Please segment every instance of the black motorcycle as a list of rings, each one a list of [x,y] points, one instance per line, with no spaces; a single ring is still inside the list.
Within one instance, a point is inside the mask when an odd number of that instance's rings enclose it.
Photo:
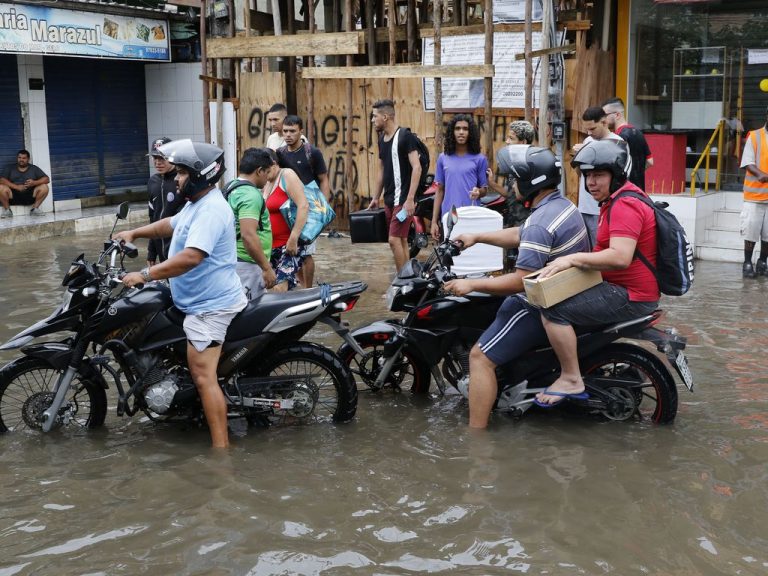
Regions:
[[[404,318],[379,321],[353,331],[352,336],[365,351],[362,355],[345,343],[337,351],[361,382],[374,390],[390,387],[396,390],[407,389],[414,393],[428,393],[432,378],[442,394],[450,384],[467,397],[470,350],[495,317],[504,297],[475,293],[460,297],[445,294],[442,289],[444,283],[456,277],[451,272],[452,258],[460,253],[460,246],[452,242],[442,242],[424,264],[413,258],[403,267],[389,289],[387,305],[392,312],[406,311]],[[577,329],[579,354],[583,378],[590,398],[586,400],[569,400],[573,404],[613,420],[646,419],[659,423],[673,421],[677,411],[678,398],[676,384],[668,366],[660,357],[634,342],[620,341],[625,339],[649,341],[664,354],[689,390],[693,389],[692,378],[684,352],[687,340],[672,329],[663,331],[655,327],[664,313],[659,310],[647,316],[626,322],[587,329]],[[499,391],[495,409],[519,416],[532,406],[535,395],[554,382],[559,375],[559,364],[553,350],[547,346],[529,351],[516,361],[497,369]]]
[[[62,302],[51,315],[21,332],[1,346],[0,350],[21,348],[23,355],[0,370],[0,433],[24,428],[46,432],[69,424],[91,429],[103,425],[107,410],[107,375],[114,383],[117,393],[117,416],[131,416],[141,411],[154,420],[203,420],[202,405],[186,364],[186,339],[182,326],[185,315],[173,306],[170,290],[164,282],[151,282],[141,287],[127,289],[119,279],[125,272],[124,257],[134,258],[139,254],[135,246],[113,240],[111,233],[96,263],[88,263],[82,254],[75,259],[61,283],[66,288]],[[341,422],[354,418],[357,405],[357,388],[349,370],[332,351],[320,345],[299,340],[318,322],[326,323],[356,348],[340,320],[340,313],[352,309],[366,286],[363,282],[348,282],[282,294],[266,294],[251,303],[230,323],[218,368],[219,382],[225,396],[230,417],[243,417],[257,424],[298,423],[320,418]],[[36,337],[64,332],[71,334],[61,341],[27,344]],[[127,202],[119,207],[118,220],[128,216]]]

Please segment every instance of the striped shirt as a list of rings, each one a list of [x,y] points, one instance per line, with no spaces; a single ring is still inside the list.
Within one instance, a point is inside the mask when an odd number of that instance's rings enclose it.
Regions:
[[[520,228],[520,242],[517,268],[534,271],[544,267],[546,263],[558,257],[573,253],[590,251],[589,241],[583,219],[575,205],[558,192],[554,192],[543,198]]]

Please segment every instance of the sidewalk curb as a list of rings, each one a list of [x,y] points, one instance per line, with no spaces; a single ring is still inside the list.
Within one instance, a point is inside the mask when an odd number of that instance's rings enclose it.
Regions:
[[[12,245],[27,242],[33,242],[39,239],[76,234],[104,228],[111,228],[115,220],[114,214],[102,214],[91,216],[84,216],[77,218],[56,220],[44,222],[25,224],[4,229],[0,229],[0,245]],[[120,222],[123,224],[127,223],[134,226],[148,223],[148,209],[131,211],[127,220]]]

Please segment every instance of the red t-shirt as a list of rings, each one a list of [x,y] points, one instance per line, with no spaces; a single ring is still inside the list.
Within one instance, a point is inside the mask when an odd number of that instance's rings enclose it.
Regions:
[[[269,213],[273,241],[272,246],[273,249],[282,247],[286,245],[291,232],[291,230],[279,209],[289,198],[283,187],[284,183],[283,177],[281,172],[273,189],[266,201],[266,207]]]
[[[628,182],[613,194],[610,199],[601,206],[596,241],[595,252],[608,248],[612,237],[622,237],[631,238],[637,241],[637,249],[652,265],[656,265],[657,248],[655,215],[652,208],[636,198],[626,196],[614,201],[615,196],[621,192],[628,190],[645,195],[640,189]],[[656,277],[640,259],[635,257],[627,269],[602,271],[604,281],[626,287],[630,301],[650,302],[659,300],[660,294]],[[610,223],[608,221],[607,212],[611,206]]]

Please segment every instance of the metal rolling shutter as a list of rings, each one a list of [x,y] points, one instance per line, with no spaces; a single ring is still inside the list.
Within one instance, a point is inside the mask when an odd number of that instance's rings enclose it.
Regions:
[[[2,136],[0,140],[0,169],[11,163],[15,163],[18,150],[24,148],[24,137],[19,96],[17,61],[16,55],[0,55],[0,126],[2,130]]]
[[[60,200],[95,196],[104,192],[145,189],[149,174],[145,155],[147,138],[145,90],[143,64],[130,62],[73,58],[47,57],[45,63],[46,95],[52,179],[55,199]]]

